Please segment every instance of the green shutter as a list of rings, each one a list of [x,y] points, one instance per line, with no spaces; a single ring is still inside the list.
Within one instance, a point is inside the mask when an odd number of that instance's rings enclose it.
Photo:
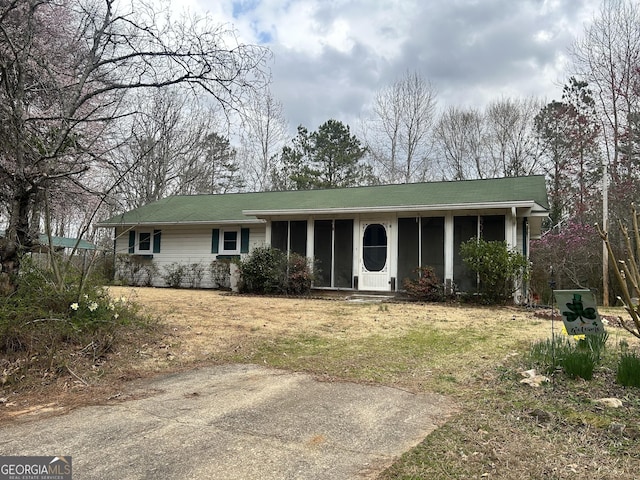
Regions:
[[[135,253],[136,232],[134,230],[130,230],[129,233],[128,253],[132,254]]]
[[[212,236],[211,253],[216,254],[219,252],[219,242],[220,230],[218,229],[213,229],[212,232]]]
[[[248,253],[249,251],[249,239],[250,229],[248,228],[242,228],[241,231],[241,247],[240,252],[243,253]]]
[[[160,253],[161,243],[161,231],[159,230],[154,230],[153,233],[153,253]]]

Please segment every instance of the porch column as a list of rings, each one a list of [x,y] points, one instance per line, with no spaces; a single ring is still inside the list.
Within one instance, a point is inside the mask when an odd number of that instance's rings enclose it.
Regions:
[[[444,233],[444,246],[445,284],[447,280],[453,280],[454,260],[454,217],[452,211],[445,214]]]
[[[265,229],[265,246],[271,246],[271,219],[267,219]]]
[[[313,266],[314,250],[314,218],[310,216],[307,220],[307,228],[306,251],[306,255],[311,265]]]
[[[507,247],[510,249],[513,249],[517,247],[517,212],[515,207],[512,207],[505,217],[505,239],[507,243]]]

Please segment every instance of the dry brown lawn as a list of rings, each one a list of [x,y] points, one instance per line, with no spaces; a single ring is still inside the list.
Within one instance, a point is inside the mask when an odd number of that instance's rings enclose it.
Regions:
[[[227,358],[230,353],[240,354],[256,343],[288,337],[294,338],[302,336],[351,341],[383,336],[387,338],[401,337],[409,332],[426,325],[447,335],[496,334],[491,342],[491,349],[508,356],[516,345],[551,335],[551,322],[534,317],[534,311],[517,308],[495,308],[471,306],[398,302],[346,301],[347,297],[307,298],[259,297],[236,295],[215,291],[112,287],[111,291],[114,297],[123,296],[144,306],[146,312],[159,318],[168,329],[168,334],[160,348],[167,351],[160,355],[150,347],[145,350],[146,360],[135,367],[145,372]],[[495,362],[494,351],[473,360],[476,367]]]
[[[65,367],[52,376],[48,370],[27,388],[12,390],[0,387],[0,420],[29,419],[35,415],[58,414],[81,405],[128,400],[127,386],[131,380],[217,363],[240,362],[264,364],[278,368],[307,371],[322,379],[380,383],[412,391],[435,391],[447,394],[459,408],[459,414],[385,472],[380,478],[467,478],[634,479],[640,466],[638,445],[640,441],[639,392],[615,385],[610,369],[601,371],[593,381],[569,380],[560,376],[552,388],[533,389],[521,385],[519,372],[525,364],[530,342],[551,337],[551,322],[524,308],[390,302],[386,303],[347,301],[343,298],[285,298],[242,296],[215,291],[109,287],[113,298],[124,297],[141,305],[144,313],[157,320],[150,332],[133,331],[120,338],[115,348],[103,358],[88,360],[85,355],[73,353]],[[626,402],[621,410],[609,411],[592,402],[595,398],[617,396]],[[610,329],[609,345],[615,349],[622,338],[637,350],[639,342],[619,329]],[[616,309],[600,313],[620,314]]]

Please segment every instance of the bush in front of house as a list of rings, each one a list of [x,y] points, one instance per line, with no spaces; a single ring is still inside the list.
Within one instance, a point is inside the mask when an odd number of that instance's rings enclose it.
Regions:
[[[219,289],[228,290],[231,288],[231,275],[230,268],[231,260],[218,260],[216,259],[210,263],[209,268],[209,272],[212,284]]]
[[[179,288],[182,284],[185,277],[187,273],[187,269],[186,265],[174,262],[170,264],[163,267],[164,273],[162,276],[163,279],[168,286],[174,288]]]
[[[120,283],[131,286],[149,286],[153,285],[153,281],[158,272],[156,264],[151,260],[139,256],[124,254],[118,254],[116,257],[116,273],[115,277],[116,283]]]
[[[306,257],[293,253],[287,254],[281,250],[268,246],[256,248],[246,259],[241,261],[239,265],[241,282],[240,283],[240,291],[245,293],[266,294],[285,294],[302,295],[310,291],[313,278],[311,268]]]
[[[416,279],[404,279],[404,287],[407,294],[412,298],[423,301],[440,301],[444,300],[444,286],[442,282],[437,276],[433,267],[427,266],[422,266],[415,270],[418,276]]]
[[[290,253],[287,266],[287,293],[294,295],[305,295],[310,292],[313,280],[312,268],[307,257],[294,253]]]
[[[205,272],[205,266],[199,262],[189,264],[186,268],[188,281],[190,288],[200,288]]]
[[[240,283],[240,291],[244,293],[269,294],[281,294],[286,293],[286,276],[287,258],[285,253],[278,249],[267,246],[255,248],[252,252],[245,260],[241,260],[239,265],[241,282]]]
[[[528,263],[526,258],[520,253],[510,250],[505,241],[486,241],[475,237],[460,244],[460,251],[463,261],[467,267],[478,275],[479,283],[478,292],[480,301],[487,304],[501,304],[510,301],[517,288],[517,280],[523,281],[528,278]]]

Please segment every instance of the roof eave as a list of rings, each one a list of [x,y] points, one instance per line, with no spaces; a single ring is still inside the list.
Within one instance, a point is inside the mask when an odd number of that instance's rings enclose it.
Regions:
[[[169,222],[155,221],[124,222],[110,222],[106,223],[102,222],[95,225],[99,228],[128,227],[143,226],[172,226],[189,224],[187,225],[227,225],[231,224],[236,225],[240,224],[245,225],[262,224],[266,222],[261,219],[232,219],[230,220],[217,220],[195,221],[173,221]]]
[[[454,204],[418,205],[403,205],[372,207],[319,208],[301,209],[256,210],[243,210],[242,214],[258,217],[297,215],[343,214],[368,213],[391,213],[400,211],[405,212],[431,211],[452,210],[467,210],[472,209],[477,210],[486,209],[529,208],[534,212],[545,212],[540,215],[547,215],[546,210],[534,201],[508,201],[506,202],[466,203]]]

